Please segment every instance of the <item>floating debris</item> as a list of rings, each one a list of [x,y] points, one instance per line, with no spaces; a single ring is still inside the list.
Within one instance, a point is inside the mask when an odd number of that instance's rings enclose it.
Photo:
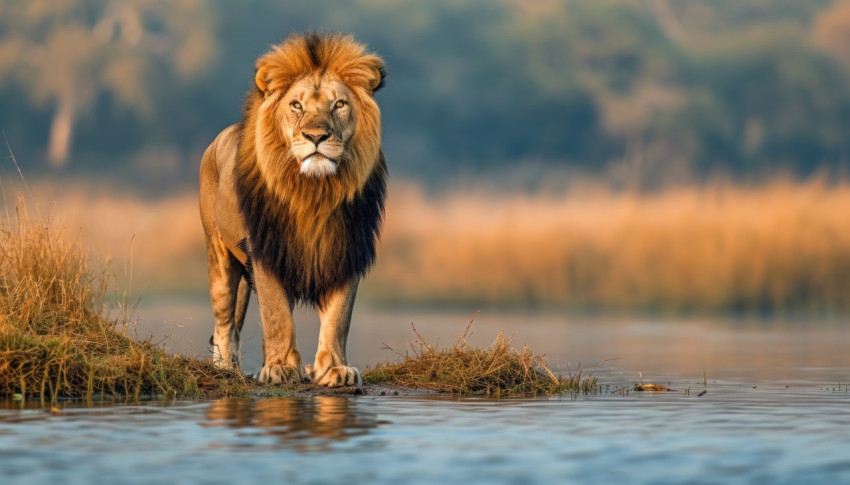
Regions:
[[[676,392],[675,390],[670,388],[666,386],[653,384],[649,383],[645,384],[641,383],[636,383],[634,387],[634,391],[641,392]]]

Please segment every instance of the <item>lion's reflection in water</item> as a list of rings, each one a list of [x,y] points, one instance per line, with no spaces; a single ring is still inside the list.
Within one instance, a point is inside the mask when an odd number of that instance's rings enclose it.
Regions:
[[[206,427],[254,428],[262,431],[262,435],[278,437],[278,444],[304,451],[322,450],[333,441],[343,441],[352,437],[365,435],[379,424],[375,415],[357,408],[348,397],[316,396],[311,398],[281,398],[252,401],[244,399],[230,398],[221,399],[212,403],[206,414],[207,421],[200,424]]]

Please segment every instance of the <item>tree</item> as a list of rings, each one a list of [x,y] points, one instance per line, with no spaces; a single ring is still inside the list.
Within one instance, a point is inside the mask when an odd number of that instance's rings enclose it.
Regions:
[[[1,0],[0,5],[0,77],[10,77],[23,87],[32,103],[51,107],[53,112],[46,155],[53,166],[60,167],[69,162],[75,125],[80,116],[91,109],[101,94],[111,93],[119,103],[131,109],[136,116],[150,116],[150,80],[155,76],[168,76],[172,74],[185,79],[197,74],[211,61],[215,50],[210,15],[202,1],[136,0],[109,1],[97,0]]]
[[[850,2],[839,2],[818,13],[814,22],[812,38],[814,44],[833,55],[846,66],[850,66]]]

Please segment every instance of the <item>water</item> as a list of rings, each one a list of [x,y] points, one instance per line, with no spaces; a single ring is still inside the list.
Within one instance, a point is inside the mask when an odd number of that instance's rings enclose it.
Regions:
[[[817,320],[672,318],[664,319],[631,316],[582,318],[555,312],[510,312],[484,309],[476,318],[470,329],[468,340],[473,346],[489,346],[500,331],[513,338],[514,346],[530,345],[536,353],[545,355],[552,366],[560,369],[611,370],[623,372],[628,380],[638,380],[641,374],[650,379],[673,377],[702,379],[704,370],[708,378],[775,380],[801,379],[811,383],[835,383],[837,379],[850,379],[850,319]],[[354,312],[348,344],[348,360],[360,368],[397,358],[397,354],[406,352],[414,336],[411,323],[430,345],[449,346],[463,333],[475,310],[442,312],[413,309],[376,310],[357,306]],[[154,334],[157,340],[169,336],[165,342],[172,350],[200,356],[210,355],[207,343],[212,332],[212,318],[209,301],[143,301],[137,330],[140,335]],[[256,305],[251,305],[243,331],[243,368],[248,372],[258,372],[262,361],[259,317]],[[297,344],[305,363],[311,362],[316,349],[319,324],[315,313],[300,309],[295,314]]]
[[[323,397],[254,401],[227,399],[213,402],[135,405],[98,408],[65,408],[58,417],[41,410],[0,410],[0,469],[5,483],[446,483],[780,483],[847,483],[850,478],[850,393],[803,389],[744,389],[732,384],[714,384],[703,399],[678,395],[607,395],[576,399],[500,400],[391,397]]]
[[[530,343],[561,372],[576,371],[580,359],[585,373],[593,370],[601,382],[600,395],[535,399],[460,399],[448,397],[371,396],[294,398],[163,403],[85,407],[68,402],[52,413],[34,404],[0,403],[0,475],[5,483],[515,483],[850,483],[850,336],[843,322],[829,322],[613,319],[575,319],[552,314],[484,314],[473,325],[473,343],[486,346],[499,330],[516,331],[515,344]],[[363,311],[355,314],[350,353],[356,366],[393,358],[381,342],[400,350],[411,336],[411,319],[425,338],[450,344],[466,325],[470,315]],[[147,309],[139,330],[176,334],[169,344],[186,352],[202,352],[209,330],[205,307],[161,305]],[[306,359],[314,353],[316,322],[307,314],[299,314],[299,344]],[[624,392],[641,379],[677,389],[667,393]],[[257,336],[246,344],[246,367],[257,366]],[[258,332],[250,320],[245,333]],[[160,314],[175,318],[163,323]]]

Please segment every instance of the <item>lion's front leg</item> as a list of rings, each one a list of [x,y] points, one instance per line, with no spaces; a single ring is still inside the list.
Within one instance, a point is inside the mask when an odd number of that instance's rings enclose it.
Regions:
[[[295,327],[292,315],[293,305],[282,286],[275,276],[256,262],[253,267],[255,282],[260,310],[263,333],[263,342],[264,364],[259,376],[259,382],[266,384],[290,384],[304,381],[301,357],[296,347],[295,336]]]
[[[307,373],[313,383],[329,387],[354,386],[360,387],[363,383],[359,370],[347,365],[346,354],[346,345],[352,311],[358,284],[356,280],[349,285],[340,289],[329,295],[323,307],[319,311],[321,325],[317,352],[313,366],[307,366]]]

